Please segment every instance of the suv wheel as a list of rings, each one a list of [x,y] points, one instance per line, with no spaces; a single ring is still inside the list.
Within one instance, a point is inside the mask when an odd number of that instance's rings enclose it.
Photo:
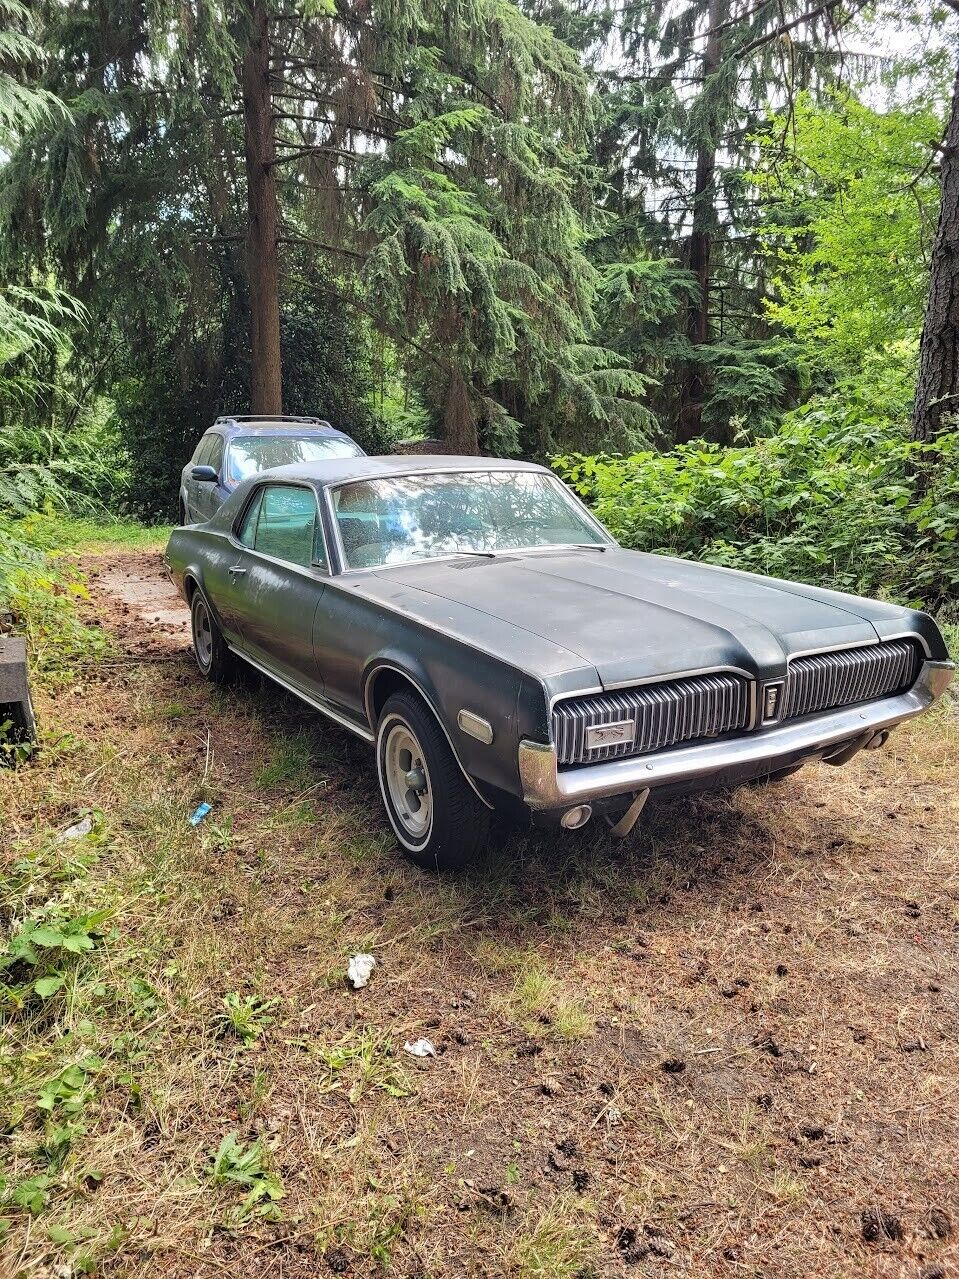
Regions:
[[[383,802],[394,833],[407,856],[423,869],[442,870],[456,869],[468,863],[486,842],[489,826],[489,812],[465,778],[434,715],[419,697],[402,691],[389,697],[379,718],[376,746],[377,770]]]
[[[224,683],[233,676],[235,668],[235,659],[227,645],[201,590],[196,588],[191,603],[191,626],[194,654],[201,672],[214,683]]]

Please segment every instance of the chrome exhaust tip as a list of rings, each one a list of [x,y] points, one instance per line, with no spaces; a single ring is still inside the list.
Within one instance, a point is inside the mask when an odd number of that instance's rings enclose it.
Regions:
[[[576,830],[585,826],[592,816],[592,806],[588,804],[582,804],[569,809],[561,816],[560,823],[563,828],[569,830]]]

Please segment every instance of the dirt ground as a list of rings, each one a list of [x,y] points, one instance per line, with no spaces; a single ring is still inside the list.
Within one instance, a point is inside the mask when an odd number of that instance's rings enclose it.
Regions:
[[[67,985],[26,1022],[7,1017],[0,1042],[4,1176],[20,1184],[47,1168],[36,1205],[9,1211],[0,1273],[13,1276],[375,1276],[660,1277],[959,1276],[959,795],[955,780],[958,718],[947,706],[841,770],[816,765],[775,786],[649,805],[642,824],[623,846],[588,827],[580,837],[499,830],[488,857],[467,874],[438,880],[405,864],[384,829],[368,749],[254,677],[226,692],[204,685],[190,659],[186,616],[162,578],[159,555],[109,553],[88,560],[93,614],[115,640],[116,655],[36,697],[47,744],[39,759],[0,784],[9,864],[52,865],[51,884],[69,874],[56,833],[92,809],[88,859],[66,892],[109,913]],[[42,1163],[58,1113],[35,1102],[52,1071],[92,1050],[88,1092],[63,1159]],[[366,989],[348,988],[347,960],[369,950],[378,962]],[[228,1159],[221,1144],[232,1132],[263,1168]],[[437,1055],[417,1060],[402,1045],[425,1036]],[[213,810],[196,829],[186,819],[202,798]]]

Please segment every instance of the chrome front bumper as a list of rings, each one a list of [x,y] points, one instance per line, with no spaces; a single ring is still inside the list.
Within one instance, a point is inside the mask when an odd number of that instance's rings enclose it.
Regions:
[[[952,663],[925,661],[915,684],[906,692],[870,703],[819,714],[741,736],[573,768],[559,769],[554,745],[523,740],[519,745],[518,760],[524,801],[533,810],[547,810],[660,787],[694,782],[715,777],[715,785],[722,786],[727,778],[739,781],[808,760],[838,754],[861,739],[863,744],[878,733],[927,710],[948,687],[955,669]]]

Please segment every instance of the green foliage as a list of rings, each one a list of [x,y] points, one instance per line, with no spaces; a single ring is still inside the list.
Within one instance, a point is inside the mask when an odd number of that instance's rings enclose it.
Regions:
[[[84,308],[68,295],[53,287],[31,288],[22,285],[10,284],[0,288],[0,409],[22,408],[51,388],[50,369],[69,355],[70,345],[67,334],[69,327],[83,323],[85,316]],[[4,491],[0,487],[0,500]]]
[[[368,1089],[378,1089],[393,1097],[403,1097],[412,1093],[412,1085],[406,1074],[396,1063],[392,1045],[386,1036],[372,1027],[362,1027],[349,1033],[333,1046],[319,1049],[318,1054],[327,1074],[326,1087],[333,1091],[343,1087],[343,1075],[350,1079],[348,1095],[351,1104],[355,1105]]]
[[[53,95],[30,81],[30,69],[43,59],[43,50],[30,33],[30,10],[18,0],[0,0],[0,149],[5,149],[17,141],[24,131],[63,113],[63,104]]]
[[[215,1153],[209,1174],[211,1185],[239,1187],[247,1191],[242,1200],[230,1209],[227,1219],[231,1224],[241,1224],[253,1216],[275,1221],[281,1218],[279,1203],[285,1193],[281,1180],[267,1168],[265,1148],[260,1140],[244,1146],[235,1131],[224,1137]]]
[[[96,1056],[88,1055],[81,1060],[70,1064],[43,1085],[37,1099],[37,1106],[40,1111],[51,1113],[59,1108],[67,1115],[77,1115],[93,1097],[93,1083],[98,1072],[103,1069],[104,1062]]]
[[[274,1019],[269,1014],[279,1001],[275,999],[265,1001],[254,995],[241,996],[238,992],[231,992],[225,996],[222,1002],[224,1008],[217,1019],[222,1033],[232,1035],[241,1040],[244,1046],[248,1047],[255,1043]]]
[[[890,415],[881,377],[870,395],[854,384],[792,412],[774,434],[730,449],[698,441],[662,454],[647,452],[624,457],[570,455],[553,460],[557,471],[586,499],[613,534],[627,547],[709,561],[723,566],[804,581],[855,593],[887,595],[907,603],[938,609],[959,598],[959,545],[955,512],[959,509],[959,432],[942,437],[936,453],[909,441],[906,423]]]
[[[767,303],[768,315],[796,341],[802,362],[830,380],[857,374],[865,357],[908,339],[919,339],[927,285],[927,257],[938,206],[938,180],[929,163],[930,140],[941,136],[941,104],[928,94],[899,108],[878,111],[846,93],[819,104],[801,94],[789,118],[775,117],[762,137],[761,168],[755,179],[769,208],[761,236],[773,269],[774,298]]]
[[[75,567],[40,550],[31,538],[31,521],[5,521],[0,513],[0,614],[8,613],[27,640],[33,669],[54,678],[66,678],[75,662],[101,658],[108,649],[108,641],[99,628],[87,625],[78,614],[77,603],[89,597],[84,578]]]
[[[125,463],[121,460],[119,438],[103,404],[98,404],[90,414],[57,416],[46,422],[19,415],[16,424],[0,431],[0,519],[5,515],[22,516],[36,511],[67,510],[80,514],[102,513],[107,504],[116,504],[122,495],[127,479]]]
[[[0,1004],[12,1013],[19,1013],[49,999],[64,989],[81,958],[95,949],[103,936],[110,913],[106,908],[84,909],[65,895],[52,894],[43,905],[35,905],[11,925],[9,938],[0,954]],[[103,837],[101,815],[94,814],[90,831],[76,840],[61,841],[71,852],[60,861],[60,875],[65,882],[84,879],[96,860]],[[35,887],[37,863],[28,859],[15,863],[4,889],[15,896],[18,887]]]

